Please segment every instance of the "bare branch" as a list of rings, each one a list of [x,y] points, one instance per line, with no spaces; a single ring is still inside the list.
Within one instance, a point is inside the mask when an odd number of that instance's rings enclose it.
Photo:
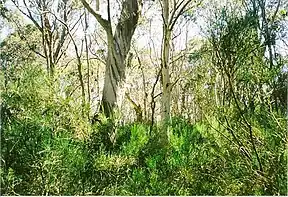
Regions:
[[[112,32],[111,23],[107,20],[103,18],[102,17],[102,16],[94,11],[86,0],[81,0],[81,1],[83,5],[96,19],[104,29],[105,29],[106,33],[112,34]]]

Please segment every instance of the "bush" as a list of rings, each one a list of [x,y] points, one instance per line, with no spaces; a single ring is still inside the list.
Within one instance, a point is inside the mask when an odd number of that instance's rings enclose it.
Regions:
[[[260,174],[257,170],[257,162],[251,161],[244,156],[239,147],[222,136],[219,132],[229,135],[228,131],[216,122],[214,117],[209,117],[212,123],[203,121],[199,123],[193,124],[182,118],[174,117],[169,128],[169,146],[165,148],[159,148],[157,141],[157,124],[150,135],[149,125],[138,123],[131,123],[120,126],[111,120],[105,119],[95,125],[91,126],[81,112],[81,105],[71,98],[63,98],[48,91],[51,87],[45,82],[45,73],[36,65],[29,65],[24,70],[15,73],[15,77],[20,76],[18,81],[9,82],[7,90],[1,93],[2,104],[1,141],[1,194],[6,195],[147,195],[263,195],[286,194],[287,173],[287,151],[285,147],[285,131],[278,128],[285,128],[285,120],[267,111],[262,113],[261,117],[252,117],[253,127],[258,129],[254,134],[259,138],[264,139],[265,144],[256,144],[263,164],[264,174]],[[253,159],[256,155],[249,149]],[[266,116],[264,122],[262,116]]]

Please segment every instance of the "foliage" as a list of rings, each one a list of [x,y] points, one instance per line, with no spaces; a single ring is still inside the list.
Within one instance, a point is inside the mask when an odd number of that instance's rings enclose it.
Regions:
[[[0,191],[1,195],[287,195],[287,114],[287,55],[277,46],[285,37],[287,10],[273,1],[263,8],[262,1],[248,0],[245,5],[232,1],[237,4],[215,9],[207,19],[205,37],[187,42],[186,49],[178,53],[174,41],[178,36],[176,26],[191,19],[189,10],[183,14],[175,25],[171,47],[170,78],[172,119],[165,124],[156,121],[160,116],[160,99],[163,95],[158,83],[162,83],[161,70],[155,69],[157,62],[150,54],[158,52],[144,48],[145,53],[138,51],[134,45],[126,62],[131,72],[136,72],[134,68],[139,64],[136,77],[131,80],[133,84],[121,95],[129,96],[129,102],[124,101],[120,109],[107,118],[101,110],[94,109],[101,97],[99,81],[106,75],[99,68],[99,62],[106,62],[97,56],[93,57],[93,50],[89,49],[94,44],[86,42],[90,30],[87,24],[88,18],[80,1],[48,1],[48,3],[59,3],[58,13],[64,21],[56,20],[57,15],[47,12],[47,20],[42,32],[33,24],[26,25],[9,35],[0,43],[1,83],[1,125]],[[52,65],[56,72],[51,76],[47,70],[46,62],[50,52],[51,62],[54,62],[52,54],[55,47],[60,59]],[[68,32],[64,23],[69,14],[80,15],[79,19],[71,29],[67,38]],[[0,0],[0,17],[9,13],[4,2]],[[81,27],[79,20],[85,29],[85,39],[75,36]],[[74,42],[77,58],[71,55],[70,42]],[[133,109],[141,118],[136,121],[131,121],[134,117]],[[41,38],[46,39],[51,51],[43,45]],[[160,143],[164,133],[167,138],[167,144]],[[61,32],[53,28],[58,24],[63,28]],[[49,32],[49,22],[55,19],[50,29],[55,32]],[[197,21],[198,15],[193,13],[193,20]],[[177,1],[180,5],[174,7],[181,10],[181,1]],[[87,54],[84,58],[84,40]],[[137,60],[133,58],[133,52],[137,53]],[[82,78],[82,89],[79,82],[78,78]],[[80,39],[83,45],[77,49]],[[33,13],[33,17],[37,19],[37,13]],[[89,61],[89,57],[98,61]],[[125,102],[133,107],[128,108]],[[113,54],[119,50],[117,46]],[[165,134],[163,128],[169,130]]]
[[[110,128],[101,124],[92,128],[93,132],[87,133],[85,137],[78,137],[79,128],[73,127],[76,122],[80,126],[77,112],[69,106],[69,101],[58,98],[52,99],[43,80],[45,76],[41,68],[36,65],[30,65],[17,74],[21,76],[21,80],[15,84],[11,84],[7,91],[2,93],[1,98],[4,104],[1,111],[4,118],[2,122],[1,143],[1,193],[15,195],[22,194],[45,195],[86,195],[90,194],[101,195],[218,195],[267,194],[266,186],[267,182],[273,185],[273,193],[285,194],[286,190],[285,184],[287,177],[285,176],[287,157],[283,148],[278,145],[284,136],[273,135],[273,131],[277,126],[273,120],[267,122],[265,128],[270,128],[261,137],[265,138],[267,143],[261,152],[265,158],[273,156],[267,163],[267,172],[270,176],[265,176],[265,179],[254,171],[249,163],[237,148],[231,144],[205,122],[192,125],[188,120],[177,117],[173,118],[169,139],[170,143],[168,149],[158,149],[156,144],[149,132],[149,125],[138,123],[129,124],[122,126],[113,126],[117,131],[116,142],[107,145],[101,137],[101,130]],[[222,127],[214,121],[214,127]]]

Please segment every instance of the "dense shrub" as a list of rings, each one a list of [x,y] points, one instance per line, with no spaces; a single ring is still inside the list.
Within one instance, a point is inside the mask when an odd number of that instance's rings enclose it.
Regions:
[[[118,126],[114,121],[104,119],[99,123],[91,125],[82,115],[80,109],[81,105],[71,99],[58,96],[48,91],[51,87],[45,81],[45,75],[37,65],[28,65],[23,71],[14,73],[19,76],[18,82],[12,81],[1,95],[2,104],[1,115],[1,194],[6,195],[137,195],[261,195],[266,194],[283,195],[287,194],[287,164],[287,151],[285,147],[285,130],[279,130],[279,126],[284,128],[285,121],[271,115],[267,116],[268,112],[263,112],[262,116],[255,118],[253,125],[258,128],[257,137],[265,139],[265,144],[257,146],[264,168],[264,174],[260,174],[257,170],[254,162],[246,158],[239,147],[223,137],[218,131],[225,133],[225,129],[210,118],[213,121],[193,124],[183,118],[174,117],[169,128],[169,146],[165,148],[159,148],[156,139],[158,126],[150,133],[149,125],[138,123],[130,123]],[[266,114],[265,121],[261,120]]]

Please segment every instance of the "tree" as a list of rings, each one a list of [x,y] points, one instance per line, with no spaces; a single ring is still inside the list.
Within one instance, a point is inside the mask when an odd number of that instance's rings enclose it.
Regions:
[[[74,29],[79,21],[74,22],[72,19],[74,13],[73,12],[75,8],[75,4],[73,5],[72,1],[68,0],[61,0],[56,2],[51,0],[46,0],[40,1],[34,0],[30,1],[24,0],[11,0],[21,13],[32,21],[36,28],[41,32],[42,46],[42,51],[37,54],[46,59],[47,72],[52,78],[54,75],[56,66],[63,56],[67,48],[64,43],[69,43],[68,39],[69,37],[67,26],[70,25],[70,32]],[[21,25],[18,23],[18,29],[21,29]]]
[[[173,30],[180,16],[188,10],[190,10],[198,5],[190,2],[192,1],[189,0],[173,1],[172,5],[170,4],[170,0],[162,0],[160,2],[162,9],[162,15],[163,21],[162,30],[163,34],[161,50],[161,68],[162,74],[161,72],[162,82],[162,109],[161,113],[162,123],[166,125],[169,124],[171,116],[170,108],[171,104],[171,94],[174,83],[171,83],[170,76],[170,64],[171,42],[172,38]],[[165,145],[168,141],[168,137],[166,131],[167,129],[165,125],[160,138]]]
[[[126,58],[130,49],[131,41],[138,22],[138,19],[141,11],[140,7],[142,3],[142,0],[125,0],[122,4],[122,8],[120,16],[114,34],[113,33],[111,19],[110,1],[108,0],[107,5],[107,9],[108,19],[105,19],[98,13],[99,9],[99,1],[97,1],[96,10],[97,11],[93,10],[89,3],[84,0],[81,0],[84,6],[96,19],[104,29],[106,33],[107,37],[107,42],[108,52],[106,62],[105,80],[104,85],[102,98],[101,109],[107,117],[111,117],[116,106],[117,100],[117,93],[121,84],[125,78]]]

